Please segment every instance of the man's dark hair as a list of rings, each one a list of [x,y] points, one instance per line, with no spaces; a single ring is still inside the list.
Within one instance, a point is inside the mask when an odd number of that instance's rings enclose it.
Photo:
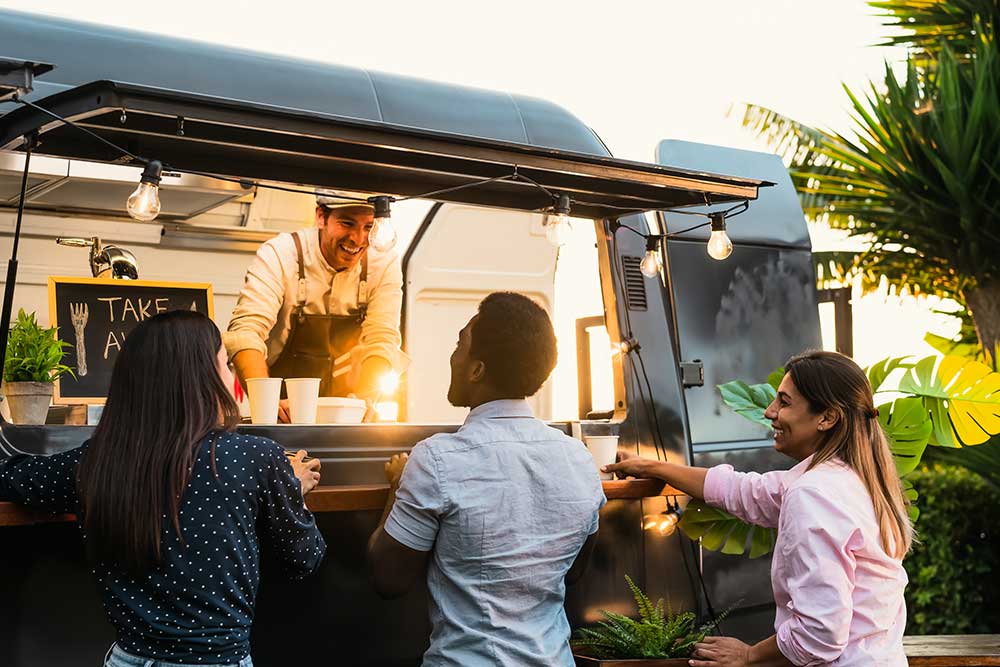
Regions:
[[[551,322],[545,310],[527,296],[511,292],[497,292],[489,295],[479,304],[477,318],[471,332],[471,357],[485,363],[487,381],[506,398],[522,398],[535,394],[548,377],[557,362],[556,338]]]

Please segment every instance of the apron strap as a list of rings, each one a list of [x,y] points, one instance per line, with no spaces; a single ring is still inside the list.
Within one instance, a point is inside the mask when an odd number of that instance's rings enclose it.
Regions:
[[[367,276],[368,260],[366,251],[364,256],[361,261],[361,269],[359,281],[358,302],[358,321],[362,322],[366,319],[368,305],[367,282]]]
[[[304,266],[304,259],[302,245],[298,232],[294,232],[292,235],[296,250],[297,255],[298,277],[296,302],[295,313],[301,315],[305,306],[306,298],[306,284]]]

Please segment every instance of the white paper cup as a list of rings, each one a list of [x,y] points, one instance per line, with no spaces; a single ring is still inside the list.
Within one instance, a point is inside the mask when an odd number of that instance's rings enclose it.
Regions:
[[[285,378],[285,384],[289,402],[290,422],[296,424],[312,424],[316,423],[318,397],[321,378]]]
[[[251,420],[252,424],[276,424],[277,420],[282,378],[248,378],[246,382],[250,405]]]
[[[614,478],[614,473],[609,473],[601,472],[601,467],[615,462],[617,453],[619,436],[615,435],[605,435],[599,436],[590,435],[584,436],[584,440],[593,458],[602,480],[610,480]]]

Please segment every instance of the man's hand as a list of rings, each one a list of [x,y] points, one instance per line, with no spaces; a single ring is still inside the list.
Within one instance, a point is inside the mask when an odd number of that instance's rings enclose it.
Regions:
[[[750,646],[737,639],[728,637],[707,637],[701,642],[696,645],[688,664],[694,667],[748,667],[750,663]]]
[[[290,404],[288,399],[279,399],[278,418],[279,423],[291,423],[290,414]]]
[[[401,477],[406,464],[408,460],[408,454],[404,453],[400,453],[393,456],[384,466],[384,470],[386,478],[390,486],[393,490],[398,489]]]
[[[602,469],[603,472],[607,472],[616,473],[618,478],[623,479],[629,476],[640,478],[648,476],[649,472],[649,460],[619,449],[616,459],[617,463],[605,465]]]
[[[306,450],[299,450],[293,455],[289,456],[289,461],[293,469],[295,476],[300,480],[303,497],[317,486],[320,480],[320,472],[321,464],[318,458],[312,458],[307,461],[304,460],[307,454]]]

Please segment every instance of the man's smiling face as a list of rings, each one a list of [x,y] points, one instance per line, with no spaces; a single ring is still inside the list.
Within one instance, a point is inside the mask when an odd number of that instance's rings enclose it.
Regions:
[[[320,249],[325,259],[332,268],[338,271],[353,268],[362,258],[368,247],[368,234],[374,222],[374,214],[372,208],[365,206],[355,206],[327,209],[321,205],[316,207],[316,219],[319,230]]]

